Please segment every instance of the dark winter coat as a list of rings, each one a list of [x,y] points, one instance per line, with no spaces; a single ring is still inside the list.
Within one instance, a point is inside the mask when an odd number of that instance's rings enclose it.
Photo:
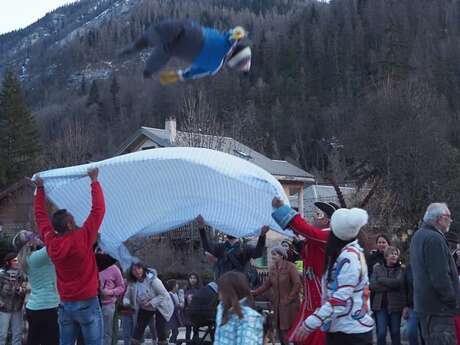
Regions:
[[[442,233],[432,226],[428,224],[424,224],[420,229],[416,231],[412,239],[410,249],[410,260],[414,282],[414,308],[417,314],[424,315],[453,316],[456,314],[459,303],[460,295],[460,287],[458,274],[456,265],[453,259],[445,237]]]
[[[413,281],[413,277],[411,265],[409,264],[406,268],[404,273],[404,277],[406,294],[407,302],[407,306],[412,309],[414,308]]]
[[[260,236],[257,243],[256,247],[243,243],[239,241],[232,245],[227,241],[223,243],[211,243],[209,242],[204,229],[200,229],[199,231],[203,249],[213,255],[217,258],[216,269],[216,279],[228,271],[238,271],[247,274],[247,265],[252,258],[257,258],[262,256],[265,245],[266,236]]]
[[[191,295],[191,300],[193,300],[193,298],[198,291],[200,290],[201,286],[193,287],[189,286],[185,291],[184,293],[185,301],[185,310],[187,310],[191,302],[189,302],[189,298]],[[188,316],[188,314],[186,311],[184,314],[184,322],[185,326],[192,326],[192,324]]]
[[[207,285],[202,287],[195,293],[193,298],[191,302],[186,309],[186,313],[189,319],[194,327],[201,327],[215,323],[214,322],[217,309],[218,302],[219,302],[216,283],[210,283]]]
[[[20,311],[22,308],[24,303],[26,291],[26,280],[23,274],[19,270],[15,269],[9,269],[5,268],[0,270],[0,311],[8,313]]]
[[[385,261],[383,253],[376,249],[374,249],[367,255],[366,260],[368,268],[368,275],[369,279],[371,279],[374,267],[377,264],[383,264],[386,262]]]
[[[388,312],[402,312],[403,308],[407,305],[407,300],[404,281],[404,268],[399,264],[393,267],[386,266],[386,264],[376,264],[370,281],[370,289],[373,293],[373,298],[371,304],[373,310],[376,311],[380,310],[385,307],[387,308]],[[385,296],[386,294],[386,305],[384,305]]]

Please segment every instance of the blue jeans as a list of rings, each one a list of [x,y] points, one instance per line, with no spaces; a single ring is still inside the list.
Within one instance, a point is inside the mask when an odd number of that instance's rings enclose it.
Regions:
[[[0,345],[5,345],[9,329],[11,325],[12,341],[12,345],[21,345],[22,343],[23,320],[22,311],[18,311],[16,312],[0,312]]]
[[[101,309],[98,298],[95,297],[87,300],[71,302],[61,302],[58,312],[58,319],[60,331],[60,345],[74,345],[79,333],[80,328],[84,341],[85,345],[103,345],[103,321]]]
[[[401,312],[395,312],[389,313],[385,307],[380,310],[376,311],[377,331],[377,345],[386,345],[386,341],[387,329],[389,326],[392,344],[393,345],[401,345],[401,336],[400,332],[401,322]]]
[[[410,345],[419,345],[418,336],[419,330],[418,323],[418,319],[414,310],[413,309],[409,309],[409,317],[407,321],[407,334],[409,342]]]

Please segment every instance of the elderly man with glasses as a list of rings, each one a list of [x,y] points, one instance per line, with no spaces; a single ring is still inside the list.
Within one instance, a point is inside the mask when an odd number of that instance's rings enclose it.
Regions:
[[[432,203],[428,207],[423,218],[423,225],[415,234],[412,240],[410,248],[410,261],[412,268],[414,283],[414,309],[419,318],[423,338],[426,344],[435,345],[457,345],[454,318],[459,305],[460,289],[459,279],[456,265],[449,249],[446,237],[452,222],[450,210],[445,203]]]

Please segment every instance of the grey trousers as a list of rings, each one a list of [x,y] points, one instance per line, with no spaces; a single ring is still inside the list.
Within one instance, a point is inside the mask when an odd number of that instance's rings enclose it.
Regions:
[[[422,337],[425,343],[431,345],[457,345],[454,317],[441,316],[429,315],[424,315],[419,318],[422,333]]]
[[[112,344],[113,322],[115,310],[115,306],[114,302],[109,304],[103,304],[102,306],[103,324],[104,329],[103,342],[104,345],[110,345]]]

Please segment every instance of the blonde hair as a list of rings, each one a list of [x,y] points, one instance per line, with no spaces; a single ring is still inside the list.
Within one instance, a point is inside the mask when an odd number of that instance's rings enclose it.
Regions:
[[[29,245],[27,244],[22,247],[17,256],[18,262],[22,271],[25,273],[27,273],[28,269],[28,265],[27,260],[31,254],[32,252],[32,247]]]

